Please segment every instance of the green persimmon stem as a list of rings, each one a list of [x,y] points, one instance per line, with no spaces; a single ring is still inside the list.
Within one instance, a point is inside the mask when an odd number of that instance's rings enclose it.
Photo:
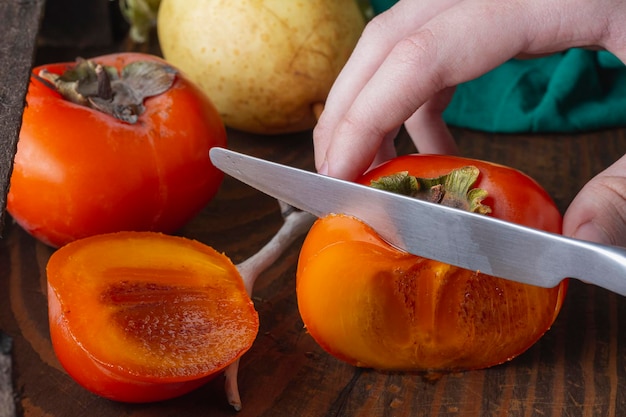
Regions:
[[[487,214],[491,212],[491,208],[483,203],[488,194],[486,190],[478,188],[472,188],[480,175],[479,169],[474,166],[465,166],[451,171],[444,175],[433,178],[423,178],[412,176],[406,171],[384,176],[372,181],[370,185],[375,188],[393,192],[419,199],[482,214]]]

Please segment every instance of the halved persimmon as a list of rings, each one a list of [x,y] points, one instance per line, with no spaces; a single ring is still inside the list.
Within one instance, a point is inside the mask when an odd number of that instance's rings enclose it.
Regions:
[[[161,400],[181,395],[201,386],[237,359],[250,348],[258,332],[259,319],[237,269],[228,257],[197,241],[151,232],[122,232],[95,236],[75,241],[61,248],[51,256],[47,268],[50,332],[55,353],[66,371],[83,387],[96,394],[113,400],[127,402],[144,402]]]
[[[541,288],[502,279],[409,254],[389,245],[373,230],[359,220],[345,215],[331,215],[317,221],[307,235],[300,254],[297,272],[297,295],[300,314],[309,333],[327,352],[354,365],[385,370],[436,371],[477,369],[499,364],[515,357],[533,345],[552,325],[561,307],[567,286],[567,279],[555,288]],[[442,155],[410,155],[392,160],[364,175],[359,182],[408,194],[556,233],[561,232],[561,215],[547,193],[534,181],[517,170],[487,162]]]

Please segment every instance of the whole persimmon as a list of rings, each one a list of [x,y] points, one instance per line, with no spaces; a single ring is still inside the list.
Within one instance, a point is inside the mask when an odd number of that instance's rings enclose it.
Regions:
[[[226,256],[197,241],[151,232],[121,232],[94,236],[74,241],[55,252],[48,262],[47,269],[50,334],[54,350],[60,362],[71,377],[89,391],[112,400],[127,402],[143,402],[163,400],[184,394],[206,383],[245,353],[251,346],[258,332],[259,319],[237,269]]]
[[[31,76],[7,202],[7,209],[15,221],[34,237],[53,247],[59,247],[74,240],[94,235],[128,230],[173,233],[199,213],[216,194],[222,182],[224,174],[211,164],[208,154],[211,147],[227,145],[227,134],[223,123],[212,101],[182,73],[159,57],[142,53],[117,53],[74,62],[47,64],[34,68]]]
[[[535,287],[460,268],[404,252],[388,244],[373,230],[358,219],[344,215],[331,215],[317,221],[307,235],[300,254],[297,271],[297,300],[302,319],[310,335],[329,353],[356,366],[397,371],[441,371],[485,368],[510,360],[528,349],[551,327],[559,312],[566,292],[567,280],[552,288]],[[396,158],[363,175],[357,182],[469,210],[549,232],[560,233],[562,220],[559,210],[544,189],[535,181],[515,169],[482,161],[442,155],[409,155]]]

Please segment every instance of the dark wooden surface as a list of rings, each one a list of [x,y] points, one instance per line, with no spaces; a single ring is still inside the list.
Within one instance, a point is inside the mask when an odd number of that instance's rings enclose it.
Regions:
[[[552,329],[523,355],[508,363],[485,370],[445,375],[436,381],[429,381],[418,375],[381,373],[349,366],[324,353],[305,332],[298,314],[294,290],[294,277],[300,241],[297,241],[257,282],[254,300],[260,315],[261,327],[256,343],[242,359],[240,385],[244,408],[238,416],[456,416],[479,415],[510,416],[593,416],[626,415],[626,299],[604,290],[573,281],[562,311]],[[15,338],[15,380],[24,416],[231,416],[237,414],[226,404],[221,377],[185,397],[156,404],[130,405],[116,403],[96,397],[76,385],[61,369],[51,349],[47,326],[45,278],[45,264],[53,250],[33,240],[16,225],[8,225],[6,237],[0,243],[0,326]],[[454,129],[464,155],[498,162],[524,170],[545,186],[563,209],[588,179],[626,152],[626,130],[614,130],[580,135],[524,136],[493,135]],[[225,252],[236,262],[240,262],[257,251],[278,229],[282,221],[277,202],[228,177],[215,200],[180,232]],[[312,169],[312,148],[309,132],[277,138],[265,138],[230,132],[231,148],[300,167]],[[402,153],[413,149],[404,135],[398,143]]]
[[[21,125],[21,117],[30,71],[35,55],[36,38],[39,28],[43,10],[44,0],[31,0],[29,1],[10,1],[0,2],[0,18],[2,22],[0,26],[0,159],[0,212],[0,234],[8,189],[9,181],[13,165],[13,157],[15,153],[19,130]]]
[[[115,403],[93,395],[79,387],[62,370],[52,351],[47,324],[45,265],[53,250],[36,241],[14,224],[7,222],[4,237],[0,242],[0,328],[14,338],[14,382],[18,396],[18,413],[26,417],[221,416],[317,417],[330,416],[599,416],[626,415],[626,298],[577,282],[572,283],[561,313],[551,330],[524,354],[508,363],[485,370],[443,375],[435,381],[411,374],[390,374],[354,368],[324,353],[304,330],[298,314],[294,289],[295,270],[301,238],[258,280],[253,297],[262,322],[258,338],[249,352],[242,358],[239,381],[244,409],[238,413],[228,407],[220,378],[183,397],[159,403],[132,405]],[[562,211],[587,181],[626,152],[626,128],[572,135],[497,135],[453,129],[463,155],[505,164],[520,169],[535,178],[549,191]],[[237,264],[256,252],[280,227],[282,220],[276,201],[228,177],[217,196],[180,234],[199,240],[229,255]],[[262,137],[229,131],[229,142],[233,149],[307,169],[313,168],[311,132],[279,137]],[[415,151],[403,133],[397,142],[401,154]]]
[[[36,39],[40,24],[44,4],[43,0],[17,2],[0,2],[0,18],[3,22],[0,26],[0,236],[2,235],[5,216],[6,199],[15,155],[30,70],[34,60]],[[0,417],[14,417],[15,411],[14,390],[12,384],[12,338],[0,330]]]

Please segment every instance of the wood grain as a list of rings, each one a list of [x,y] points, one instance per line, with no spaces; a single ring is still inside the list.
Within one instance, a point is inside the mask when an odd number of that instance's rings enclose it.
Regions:
[[[0,19],[2,23],[0,27],[0,229],[1,236],[10,177],[20,129],[22,112],[31,68],[34,59],[36,40],[43,9],[44,0],[33,0],[29,1],[14,1],[0,2]]]
[[[5,219],[5,211],[14,157],[17,149],[17,145],[30,71],[34,58],[36,40],[43,8],[44,0],[9,2],[0,2],[0,64],[0,236],[2,235]],[[0,331],[0,342],[4,342],[4,348],[0,350],[0,417],[13,417],[15,413],[15,406],[12,379],[12,357],[10,347],[10,338]]]
[[[303,329],[296,305],[294,279],[300,241],[296,242],[257,282],[254,299],[262,323],[259,335],[251,350],[242,358],[239,381],[244,409],[237,414],[227,405],[220,377],[187,396],[161,403],[133,405],[115,403],[92,395],[75,384],[60,367],[50,345],[47,325],[45,279],[45,264],[53,250],[35,241],[15,225],[10,225],[0,253],[0,326],[14,337],[16,384],[21,395],[20,405],[25,416],[190,416],[351,416],[456,416],[475,415],[498,416],[594,416],[625,415],[626,353],[626,300],[607,291],[577,282],[572,283],[561,313],[551,330],[529,350],[511,362],[485,370],[443,375],[434,381],[419,375],[384,373],[349,366],[324,353]],[[575,135],[494,135],[455,129],[454,133],[464,155],[514,166],[530,174],[548,189],[563,210],[585,182],[626,152],[626,129]],[[180,234],[197,239],[226,253],[236,262],[240,262],[258,250],[280,227],[282,220],[277,201],[227,177],[218,195]],[[228,136],[233,149],[307,169],[313,168],[311,132],[274,138],[253,136],[231,131]],[[401,152],[412,152],[414,148],[403,133],[397,144]]]

